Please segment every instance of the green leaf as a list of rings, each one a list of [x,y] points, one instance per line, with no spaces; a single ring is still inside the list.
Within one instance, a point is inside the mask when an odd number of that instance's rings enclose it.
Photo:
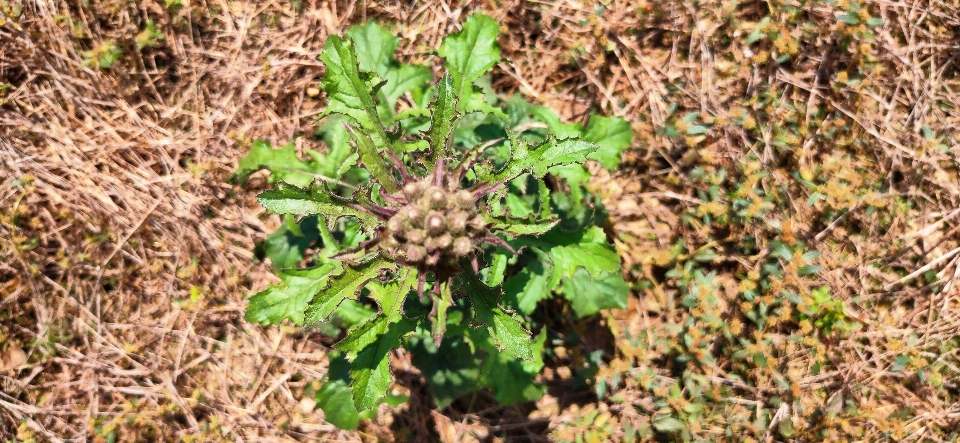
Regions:
[[[487,214],[486,217],[487,222],[492,224],[492,229],[509,233],[515,235],[538,235],[550,231],[559,221],[558,219],[542,220],[536,220],[531,217],[523,218],[517,218],[506,216],[496,216]]]
[[[583,267],[577,270],[572,277],[565,277],[563,281],[563,289],[564,297],[568,299],[575,314],[580,318],[595,314],[602,309],[617,308],[626,308],[629,294],[629,287],[623,279],[619,272],[602,272],[592,279],[590,275]]]
[[[591,276],[596,277],[603,272],[619,272],[620,266],[620,260],[614,248],[606,242],[606,237],[602,229],[594,226],[581,231],[569,233],[555,229],[549,233],[536,238],[522,237],[510,243],[515,247],[530,246],[547,253],[553,266],[554,270],[549,283],[551,287],[556,287],[564,277],[572,277],[579,267],[584,268]]]
[[[598,149],[597,145],[577,139],[558,140],[550,138],[531,149],[523,140],[511,140],[512,147],[511,158],[501,170],[494,172],[490,170],[489,165],[479,165],[475,168],[479,179],[485,182],[493,184],[505,183],[516,178],[525,173],[530,173],[537,178],[542,178],[552,166],[583,162],[587,156]]]
[[[389,367],[389,352],[400,346],[400,338],[414,329],[417,322],[403,319],[401,315],[403,300],[417,282],[417,271],[412,269],[405,269],[397,280],[385,285],[374,282],[370,285],[371,297],[379,302],[384,314],[371,322],[375,326],[369,327],[362,325],[348,334],[355,337],[361,334],[365,337],[370,337],[369,343],[358,352],[352,362],[351,375],[353,379],[353,398],[358,409],[363,410],[377,405],[385,395],[392,378]],[[359,342],[367,342],[366,338],[350,342],[354,346]]]
[[[349,430],[356,429],[361,419],[368,419],[376,416],[377,408],[373,407],[359,411],[354,403],[349,373],[351,365],[342,353],[334,351],[329,354],[329,368],[327,372],[327,380],[320,389],[313,395],[318,407],[324,411],[324,420],[342,429]],[[397,399],[387,397],[386,402],[391,404],[396,403]]]
[[[232,178],[236,182],[242,184],[255,172],[264,169],[271,170],[270,182],[284,181],[301,187],[305,187],[311,184],[321,172],[316,161],[303,161],[297,156],[295,146],[291,143],[279,149],[273,149],[267,140],[256,140],[251,146],[249,153],[239,161],[237,169]]]
[[[321,117],[330,114],[339,114],[347,116],[359,126],[361,132],[367,134],[377,149],[391,149],[386,133],[379,115],[372,95],[382,86],[382,82],[376,74],[359,70],[356,51],[353,45],[349,44],[335,34],[328,38],[320,57],[326,67],[326,72],[321,85],[326,92],[329,100],[328,105]]]
[[[583,137],[583,129],[581,123],[565,123],[560,119],[558,115],[548,108],[544,107],[537,107],[532,112],[536,118],[547,125],[548,129],[556,138],[561,139]]]
[[[461,98],[460,110],[465,112],[469,97],[473,95],[473,83],[494,66],[500,59],[500,49],[497,41],[499,26],[494,19],[485,15],[475,14],[468,17],[460,32],[448,36],[444,39],[438,52],[439,56],[445,59],[447,68],[452,76],[456,96]]]
[[[843,14],[837,17],[837,21],[850,25],[858,25],[860,22],[860,18],[856,14]]]
[[[365,211],[354,208],[349,203],[335,200],[330,196],[328,191],[315,187],[308,190],[299,188],[295,186],[280,183],[276,189],[263,191],[256,199],[270,212],[276,214],[289,214],[300,216],[322,215],[326,219],[327,227],[331,228],[340,217],[352,216],[357,218],[361,225],[370,230],[381,222],[373,215]]]
[[[369,134],[355,131],[351,126],[347,125],[346,127],[354,141],[360,162],[380,185],[389,193],[396,193],[399,188],[397,180],[393,173],[393,167],[385,161],[383,155],[379,152]]]
[[[352,430],[357,428],[360,419],[360,415],[353,403],[352,390],[346,381],[337,380],[330,382],[324,383],[319,391],[317,391],[314,398],[318,405],[324,412],[324,420],[333,425],[345,430]]]
[[[383,272],[395,267],[380,256],[371,260],[356,266],[341,264],[336,276],[332,278],[329,287],[317,292],[306,309],[305,324],[313,324],[325,320],[344,299],[355,299],[358,293],[367,283],[376,278]]]
[[[508,314],[498,306],[499,297],[494,290],[481,282],[477,276],[468,271],[465,272],[470,300],[474,308],[474,319],[478,324],[485,325],[499,350],[508,352],[522,359],[533,360],[533,350],[530,343],[530,333],[524,329],[520,321],[512,315]]]
[[[396,66],[392,66],[385,76],[386,82],[379,90],[383,97],[383,103],[392,111],[396,110],[396,105],[400,97],[408,91],[425,86],[432,78],[432,73],[429,68],[422,66],[418,66],[406,64],[399,64]],[[394,116],[394,121],[399,118]]]
[[[487,279],[486,284],[491,287],[498,287],[503,281],[507,265],[510,258],[509,252],[502,248],[498,248],[493,254],[493,257],[491,265],[487,271]]]
[[[668,416],[662,415],[653,419],[652,422],[654,429],[661,432],[677,432],[686,429],[686,424],[681,420]]]
[[[381,115],[381,118],[388,119],[393,115],[398,100],[405,92],[423,86],[432,79],[432,72],[426,67],[399,63],[393,59],[398,39],[385,29],[372,21],[364,25],[352,26],[346,33],[355,46],[359,68],[364,71],[376,73],[387,82],[382,85],[378,91],[381,107],[389,111],[389,115]]]
[[[351,375],[354,381],[352,388],[354,402],[359,410],[375,407],[386,394],[390,384],[392,377],[389,367],[389,352],[400,346],[400,338],[414,328],[416,322],[408,321],[391,324],[374,342],[358,354],[352,363]]]
[[[434,399],[437,409],[443,409],[460,397],[483,387],[480,382],[482,357],[474,352],[471,345],[463,335],[458,335],[453,339],[444,340],[438,348],[428,333],[424,333],[415,335],[410,339],[408,349],[413,355],[413,363],[421,372]]]
[[[378,73],[382,78],[387,76],[399,39],[375,22],[371,21],[363,25],[356,25],[349,28],[345,33],[350,39],[356,49],[356,57],[359,68],[364,71]]]
[[[542,397],[546,390],[544,386],[535,383],[535,378],[544,365],[543,358],[543,348],[548,334],[544,332],[532,341],[534,359],[529,361],[517,360],[507,353],[498,352],[489,345],[490,340],[474,339],[483,345],[488,351],[488,356],[484,361],[480,371],[482,384],[490,389],[501,406],[506,406],[525,401],[534,401]],[[471,334],[475,336],[480,334]]]
[[[629,122],[620,117],[606,117],[592,114],[586,126],[583,139],[598,146],[597,151],[590,154],[587,158],[599,162],[606,170],[613,170],[619,165],[622,152],[629,147],[633,139],[633,133]]]
[[[437,86],[436,99],[430,104],[431,118],[431,125],[426,137],[429,141],[431,150],[429,168],[442,158],[447,158],[451,155],[450,148],[453,142],[453,135],[459,115],[457,109],[458,101],[454,90],[452,78],[448,75],[444,75]]]
[[[558,287],[571,302],[575,313],[579,316],[591,315],[601,309],[625,306],[629,288],[620,275],[620,260],[614,248],[606,242],[605,234],[599,227],[591,227],[585,230],[569,232],[556,229],[537,238],[523,237],[510,241],[514,248],[531,247],[534,258],[527,261],[522,270],[504,283],[505,301],[517,307],[520,312],[527,314],[531,313],[539,301],[548,297]]]
[[[538,302],[549,297],[555,287],[549,284],[553,271],[552,263],[543,252],[536,251],[543,259],[531,261],[517,274],[508,279],[504,285],[505,301],[509,302],[516,307],[518,311],[524,314],[529,314],[533,312]]]
[[[317,172],[321,175],[320,179],[340,179],[346,171],[355,165],[358,157],[351,145],[349,135],[344,124],[346,118],[340,115],[332,115],[327,117],[319,129],[319,134],[329,149],[325,155],[320,155],[311,151],[312,155],[317,159]]]
[[[447,310],[453,305],[452,292],[449,284],[445,284],[441,286],[440,296],[435,294],[431,296],[436,314],[433,323],[431,331],[435,343],[440,343],[446,331],[447,323]]]
[[[292,215],[287,214],[284,218],[284,223],[274,232],[266,236],[264,240],[256,245],[255,253],[259,259],[270,258],[274,266],[278,268],[289,268],[297,265],[303,258],[305,251],[321,237],[318,228],[319,219],[314,216],[308,217],[298,224]]]
[[[303,324],[305,311],[309,302],[313,299],[315,295],[328,285],[330,278],[335,277],[335,271],[338,267],[337,262],[329,262],[315,268],[307,269],[300,269],[278,270],[277,272],[282,281],[281,285],[273,285],[269,288],[251,297],[245,316],[245,321],[260,323],[265,325],[278,324],[284,319],[289,319],[297,325]]]

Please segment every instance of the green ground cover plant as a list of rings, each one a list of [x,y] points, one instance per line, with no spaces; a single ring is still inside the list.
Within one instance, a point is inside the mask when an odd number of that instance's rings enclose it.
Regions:
[[[344,428],[355,428],[361,418],[373,416],[379,403],[404,401],[389,393],[391,351],[401,346],[409,350],[441,409],[463,394],[487,387],[502,405],[539,399],[545,388],[533,380],[544,366],[543,353],[546,335],[532,315],[540,301],[563,296],[576,317],[590,316],[605,308],[625,307],[629,290],[620,273],[621,261],[602,228],[607,213],[585,186],[590,175],[582,164],[589,159],[613,170],[633,136],[626,120],[592,115],[586,125],[563,123],[554,112],[518,99],[503,100],[490,91],[488,72],[499,60],[498,25],[490,16],[473,15],[463,23],[461,31],[445,37],[437,53],[446,68],[437,83],[428,67],[397,62],[393,57],[398,39],[374,22],[348,29],[345,38],[330,36],[320,57],[327,70],[321,85],[329,100],[317,133],[330,150],[300,159],[293,144],[278,149],[258,140],[240,163],[235,178],[242,183],[257,170],[268,169],[275,187],[256,197],[268,211],[285,216],[283,226],[260,243],[259,256],[270,258],[282,282],[252,296],[245,320],[270,325],[286,320],[336,336],[343,328],[347,334],[336,344],[327,379],[314,396],[330,422]]]

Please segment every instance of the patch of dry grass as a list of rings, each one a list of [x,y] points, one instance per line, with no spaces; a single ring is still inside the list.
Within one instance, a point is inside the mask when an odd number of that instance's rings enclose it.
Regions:
[[[172,9],[162,2],[77,2],[38,0],[8,3],[0,31],[0,362],[0,439],[55,441],[105,440],[112,431],[119,441],[458,440],[494,434],[522,439],[620,438],[626,425],[642,429],[664,413],[683,417],[685,404],[699,402],[686,389],[678,399],[662,389],[683,378],[677,358],[703,348],[716,358],[687,370],[722,392],[690,435],[713,441],[750,435],[776,440],[947,441],[958,428],[958,305],[960,189],[957,131],[960,100],[960,3],[865,1],[854,25],[844,23],[853,3],[745,2],[524,2],[405,5],[399,2],[205,2]],[[252,199],[255,189],[232,188],[225,180],[254,137],[282,143],[310,130],[323,101],[309,95],[322,73],[316,58],[326,36],[371,18],[386,21],[402,37],[400,56],[424,61],[456,23],[477,8],[502,22],[504,58],[493,79],[497,90],[551,106],[570,120],[582,119],[591,108],[633,121],[639,139],[620,172],[594,181],[612,215],[611,227],[638,295],[627,309],[604,319],[616,334],[601,377],[618,384],[603,401],[549,395],[536,405],[501,409],[482,396],[440,412],[432,411],[406,355],[398,355],[394,367],[411,402],[350,433],[336,430],[300,399],[325,370],[326,342],[310,332],[254,326],[242,320],[246,294],[272,280],[269,268],[253,261],[252,244],[277,225]],[[776,326],[761,330],[750,321],[742,292],[752,284],[773,298],[784,286],[806,298],[819,286],[844,303],[847,319],[862,326],[844,335],[828,334],[778,306]],[[813,276],[794,267],[772,280],[763,273],[774,239],[821,253]],[[693,309],[678,302],[697,280],[668,272],[691,264],[715,280]],[[725,325],[686,344],[674,326],[706,331],[705,313],[714,313]],[[103,54],[110,43],[124,52],[110,68],[85,67],[85,61]],[[138,51],[135,38],[153,19],[165,38]],[[736,356],[738,346],[767,354],[763,365]],[[796,433],[787,438],[779,427],[789,418]],[[883,19],[882,27],[866,27],[869,17]],[[740,215],[739,197],[753,213]]]

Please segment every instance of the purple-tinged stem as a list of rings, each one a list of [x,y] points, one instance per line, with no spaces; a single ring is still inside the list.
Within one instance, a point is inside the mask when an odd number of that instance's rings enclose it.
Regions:
[[[404,183],[415,181],[415,178],[410,174],[405,165],[392,151],[386,150],[387,155],[388,155],[397,171],[399,171],[403,179]]]
[[[517,254],[517,251],[505,241],[499,237],[491,236],[486,236],[481,239],[482,242],[488,243],[503,247],[508,250],[513,254]]]
[[[426,273],[420,270],[418,274],[418,290],[417,288],[419,298],[421,302],[425,302],[424,291],[425,284],[426,280]]]
[[[478,184],[472,187],[470,190],[474,195],[476,199],[480,199],[482,197],[494,192],[500,188],[504,184],[501,182],[493,184],[482,183]]]
[[[442,186],[445,164],[445,158],[439,158],[435,164],[433,173],[434,185],[439,187]]]

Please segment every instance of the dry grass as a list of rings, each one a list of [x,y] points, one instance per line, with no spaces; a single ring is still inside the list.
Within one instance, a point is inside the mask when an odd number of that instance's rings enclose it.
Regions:
[[[406,5],[402,2],[191,2],[175,12],[160,2],[25,1],[19,17],[9,1],[0,6],[0,173],[0,440],[103,441],[112,430],[119,441],[345,441],[462,439],[507,434],[518,440],[565,439],[608,428],[598,439],[620,438],[619,424],[648,425],[656,392],[635,376],[648,370],[671,381],[669,347],[640,346],[628,337],[682,323],[692,314],[671,302],[682,286],[662,275],[681,261],[668,250],[682,239],[690,251],[718,245],[721,257],[702,266],[725,288],[718,311],[729,324],[743,315],[736,288],[770,251],[738,255],[735,246],[746,238],[792,238],[820,251],[820,274],[786,283],[803,292],[824,284],[862,327],[843,337],[819,335],[815,343],[791,344],[776,340],[803,328],[786,320],[770,337],[756,337],[779,369],[742,369],[724,354],[704,374],[717,385],[730,386],[731,409],[719,409],[696,436],[720,440],[727,419],[789,391],[796,401],[761,433],[776,441],[776,423],[792,415],[795,427],[830,430],[828,438],[870,441],[947,441],[960,427],[958,335],[960,328],[960,229],[960,149],[956,136],[960,119],[960,3],[868,1],[862,8],[885,21],[870,41],[859,28],[836,21],[851,2],[810,5],[797,2],[627,2],[585,3],[562,1]],[[497,90],[519,94],[580,120],[590,108],[630,119],[639,137],[621,172],[595,180],[612,215],[612,227],[638,295],[628,310],[607,315],[618,342],[602,375],[623,380],[614,400],[566,400],[558,393],[530,407],[494,408],[482,396],[471,406],[433,412],[404,354],[395,359],[401,390],[412,393],[411,402],[350,433],[336,430],[301,401],[304,391],[325,372],[327,342],[307,332],[243,322],[246,295],[273,280],[269,269],[252,258],[253,243],[277,224],[252,199],[255,189],[238,189],[225,182],[249,140],[261,137],[280,144],[310,130],[323,102],[307,95],[323,73],[316,58],[327,35],[372,18],[389,22],[401,37],[402,57],[424,61],[459,20],[478,8],[502,22],[504,60],[494,75]],[[709,185],[688,178],[698,166],[710,175],[724,168],[739,181],[748,158],[770,173],[756,186],[791,196],[752,224],[721,226],[688,221],[695,215],[730,209],[704,206]],[[703,137],[671,137],[659,131],[692,110],[711,128]],[[744,42],[767,13],[790,39]],[[109,69],[86,68],[83,62],[112,42],[125,54]],[[149,17],[165,35],[157,46],[136,50],[135,39]],[[839,411],[847,401],[860,409],[826,424],[810,419],[811,410]],[[910,371],[938,365],[946,368],[938,389]],[[790,178],[794,172],[816,182],[823,199],[807,205],[811,191]],[[812,374],[810,350],[829,355],[819,375]],[[913,357],[905,371],[891,370],[900,354]],[[777,65],[774,52],[792,54],[788,62]],[[923,137],[924,126],[941,138],[938,143]],[[749,372],[748,386],[730,374]],[[794,25],[790,6],[804,10]],[[774,374],[790,375],[785,389]]]

